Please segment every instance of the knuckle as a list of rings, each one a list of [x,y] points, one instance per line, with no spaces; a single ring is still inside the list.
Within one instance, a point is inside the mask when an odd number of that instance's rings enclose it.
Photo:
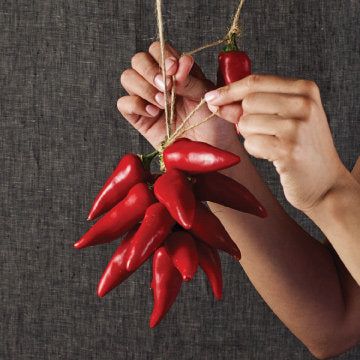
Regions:
[[[320,89],[318,85],[315,81],[310,81],[309,89],[312,96],[319,96],[320,94]]]
[[[127,69],[123,71],[120,77],[120,81],[123,87],[124,86],[125,86],[127,82],[128,82],[132,75],[134,70],[132,69]]]
[[[310,80],[298,80],[298,86],[301,92],[308,95],[312,96],[316,96],[320,94],[320,91],[318,86],[314,81]]]
[[[247,79],[246,86],[247,84],[248,89],[252,89],[260,82],[261,78],[261,76],[256,74],[252,74],[248,76]]]
[[[303,96],[299,96],[296,101],[297,103],[297,108],[302,117],[307,117],[312,107],[313,106],[312,101],[309,97]]]
[[[247,139],[246,137],[243,143],[244,148],[245,148],[248,153],[251,153],[251,137],[248,137]]]
[[[141,63],[142,64],[147,55],[145,52],[141,52],[134,54],[131,59],[131,66],[134,68],[138,67]]]
[[[237,123],[237,128],[238,130],[243,136],[246,135],[246,126],[243,121],[243,119],[241,120]]]
[[[251,115],[244,115],[240,117],[240,119],[237,124],[238,129],[241,133],[246,134],[248,128],[249,120],[249,116]]]
[[[249,111],[251,108],[256,98],[256,94],[255,93],[251,93],[251,94],[246,95],[242,101],[242,107],[244,110],[245,111]]]
[[[280,159],[275,160],[273,163],[275,167],[277,172],[280,174],[284,174],[289,171],[289,166],[287,162],[279,158]],[[281,182],[281,179],[280,180]]]
[[[292,120],[288,120],[283,123],[282,130],[285,136],[289,138],[296,138],[298,133],[299,127],[299,122],[296,120],[290,119]]]
[[[230,86],[228,85],[221,87],[219,90],[221,96],[224,95],[225,95],[229,92],[230,88]]]
[[[253,154],[254,150],[256,147],[256,138],[253,136],[248,136],[244,141],[244,146],[247,151],[251,154]]]

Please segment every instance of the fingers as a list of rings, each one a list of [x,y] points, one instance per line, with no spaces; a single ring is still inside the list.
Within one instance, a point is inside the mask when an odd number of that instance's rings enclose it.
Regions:
[[[121,83],[125,90],[131,95],[139,95],[148,102],[156,106],[160,106],[156,101],[155,97],[158,92],[158,90],[142,77],[138,72],[133,69],[127,69],[122,73],[121,78]]]
[[[117,105],[118,109],[123,116],[131,123],[135,123],[139,116],[150,117],[154,117],[159,115],[160,111],[155,105],[150,104],[139,96],[134,95],[132,96],[126,96],[122,97],[118,100]]]
[[[237,123],[243,114],[258,114],[278,115],[283,118],[289,118],[302,120],[307,119],[315,107],[316,106],[315,102],[312,98],[299,95],[275,93],[252,93],[246,96],[245,96],[241,103],[237,102],[222,106],[219,106],[208,104],[209,110],[216,113],[220,117],[230,122]]]
[[[241,116],[243,115],[243,111],[242,107],[240,103],[235,103],[231,104],[219,107],[208,104],[208,107],[211,112],[216,113],[217,116],[232,123],[237,124],[240,120]]]
[[[247,152],[253,156],[258,158],[265,159],[269,161],[275,161],[282,157],[283,148],[281,146],[280,140],[274,136],[268,135],[252,135],[245,139],[244,146]]]
[[[173,48],[168,44],[166,44],[164,50],[165,62],[165,66],[167,73],[168,76],[176,75],[175,74],[177,70],[177,60],[180,56],[180,54]],[[149,53],[153,58],[160,68],[162,63],[161,60],[161,53],[160,44],[159,42],[155,42],[150,45],[149,49]],[[161,71],[158,72],[161,73]]]
[[[181,57],[178,61],[179,62],[179,66],[177,72],[175,76],[175,80],[180,84],[183,84],[188,77],[194,64],[194,59],[190,56],[186,55]]]
[[[213,86],[210,82],[205,80],[205,76],[200,69],[194,62],[194,59],[188,55],[180,56],[180,54],[168,44],[165,45],[165,55],[166,59],[165,63],[167,75],[175,75],[177,94],[181,96],[185,96],[190,99],[194,100],[198,100],[203,96],[205,92],[210,90]],[[161,65],[161,55],[159,42],[154,42],[149,48],[149,52],[156,62],[157,62]],[[175,59],[177,66],[172,67],[171,72],[168,71],[167,63]],[[159,82],[163,80],[161,75],[155,79]],[[171,90],[171,85],[167,79],[169,85],[168,89]],[[163,87],[159,90],[164,91]],[[159,89],[158,84],[156,84]]]
[[[291,140],[296,136],[298,121],[291,119],[285,119],[277,115],[259,114],[247,114],[242,116],[237,126],[238,130],[245,139],[253,135],[270,135],[275,136],[279,138]]]
[[[283,117],[286,117],[302,119],[307,117],[312,108],[312,100],[308,97],[290,94],[272,93],[262,93],[258,92],[256,93],[252,93],[248,95],[243,99],[242,104],[243,112],[246,113],[269,114],[277,114]]]
[[[133,69],[139,74],[148,82],[153,85],[159,90],[164,91],[164,84],[161,73],[159,69],[159,65],[149,53],[144,52],[140,52],[135,54],[132,58],[131,63]],[[175,59],[171,62],[170,69],[176,71],[177,67],[177,63]],[[167,87],[171,86],[170,85],[170,78],[167,78]]]
[[[205,95],[205,98],[208,103],[214,105],[225,105],[237,101],[241,101],[248,95],[252,93],[278,93],[300,95],[312,97],[317,99],[319,96],[319,91],[317,86],[314,82],[303,80],[297,80],[268,75],[250,75],[250,76],[226,86],[210,92]]]
[[[163,121],[158,121],[159,116],[159,109],[152,105],[146,102],[145,100],[138,96],[124,96],[118,100],[117,105],[119,111],[130,124],[151,142],[154,147],[161,142],[165,129],[165,125]],[[150,137],[150,130],[153,135]]]
[[[191,75],[191,71],[194,65],[194,59],[190,56],[186,55],[179,58],[179,67],[175,77],[177,87],[176,87],[178,95],[194,100],[200,100],[209,89],[213,88],[213,84],[203,78],[199,78]]]

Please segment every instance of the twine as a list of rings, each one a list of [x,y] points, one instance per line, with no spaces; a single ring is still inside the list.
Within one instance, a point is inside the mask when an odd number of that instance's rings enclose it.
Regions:
[[[182,134],[186,131],[182,130],[189,119],[193,116],[195,112],[197,112],[200,108],[205,102],[205,100],[203,97],[198,104],[189,112],[191,113],[188,113],[180,125],[172,135],[166,140],[165,145],[166,146],[173,142],[178,136],[182,135]]]
[[[172,86],[170,102],[170,110],[168,100],[169,96],[166,81],[165,56],[165,45],[162,10],[162,0],[156,0],[156,13],[161,55],[161,59],[162,75],[164,82],[165,117],[166,129],[166,138],[162,145],[165,147],[174,141],[177,137],[190,130],[206,122],[215,116],[216,112],[211,114],[201,121],[186,128],[185,127],[186,124],[196,111],[198,111],[205,102],[205,98],[202,98],[192,111],[186,115],[179,127],[172,133],[174,125],[176,98],[176,85],[175,76],[172,76]],[[222,38],[197,48],[191,51],[183,53],[183,55],[191,55],[208,48],[216,46],[222,43],[229,42],[234,35],[239,36],[241,32],[239,25],[239,20],[242,8],[244,4],[245,0],[240,0],[230,27],[226,35]]]
[[[164,91],[165,111],[166,133],[167,138],[169,138],[171,134],[170,133],[170,122],[169,118],[168,97],[168,92],[166,79],[165,58],[165,48],[164,31],[163,27],[162,6],[162,0],[156,0],[156,14],[158,30],[159,39],[160,43],[161,55],[161,60],[162,74],[164,85]]]
[[[242,8],[244,4],[245,0],[240,0],[240,1],[234,16],[230,27],[226,35],[222,38],[201,46],[190,51],[183,53],[183,55],[193,55],[205,49],[213,47],[221,44],[230,41],[232,35],[240,36],[241,30],[239,24],[239,20]]]
[[[171,91],[170,108],[170,122],[169,120],[170,133],[170,135],[173,130],[174,126],[175,104],[176,106],[176,83],[175,76],[172,76],[172,87]]]

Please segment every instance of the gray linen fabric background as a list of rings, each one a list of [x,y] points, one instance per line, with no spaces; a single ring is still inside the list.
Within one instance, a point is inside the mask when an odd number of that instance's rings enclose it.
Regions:
[[[0,359],[301,359],[312,359],[307,350],[283,325],[261,299],[238,264],[226,256],[222,256],[224,275],[224,300],[216,303],[202,272],[191,283],[184,286],[176,303],[158,328],[151,330],[147,326],[152,304],[149,262],[104,299],[97,299],[95,292],[97,281],[117,244],[75,251],[71,245],[88,228],[85,219],[92,200],[122,154],[129,151],[140,152],[151,150],[146,141],[121,118],[116,109],[116,100],[122,92],[119,83],[120,73],[129,65],[132,54],[146,49],[156,36],[153,1],[95,0],[2,0],[0,4],[0,160],[1,225],[0,230]],[[323,99],[338,150],[347,167],[351,168],[359,154],[360,116],[359,26],[360,4],[359,0],[248,0],[242,14],[244,33],[241,42],[252,58],[255,71],[314,79],[321,87]],[[222,36],[238,1],[215,0],[181,1],[165,1],[167,38],[179,49],[185,51]],[[257,166],[276,195],[290,213],[308,230],[320,238],[320,232],[303,216],[286,204],[275,172],[267,162],[256,161]],[[217,50],[208,50],[195,57],[210,78],[215,78]],[[343,359],[360,359],[360,347],[338,358]]]

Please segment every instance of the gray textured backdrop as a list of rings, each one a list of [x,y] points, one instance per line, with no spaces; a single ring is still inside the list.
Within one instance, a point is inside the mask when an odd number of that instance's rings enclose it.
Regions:
[[[150,269],[148,263],[119,288],[100,301],[95,294],[97,281],[116,244],[76,252],[71,245],[88,228],[85,219],[91,201],[121,155],[127,151],[146,151],[150,146],[118,115],[115,104],[120,93],[119,77],[134,52],[146,49],[155,36],[152,1],[96,0],[2,0],[0,6],[0,157],[1,161],[0,256],[0,359],[312,359],[306,349],[282,324],[259,297],[237,263],[222,256],[225,275],[224,301],[215,303],[203,275],[199,272],[196,279],[184,287],[174,307],[158,328],[151,330],[147,326],[152,303],[149,289]],[[337,146],[346,165],[351,168],[359,152],[360,118],[359,24],[360,2],[356,0],[248,0],[243,14],[245,33],[242,41],[254,62],[254,71],[315,79],[320,86]],[[236,4],[236,0],[226,1],[215,0],[181,1],[165,1],[168,37],[180,50],[188,50],[222,35]],[[258,162],[259,168],[280,200],[284,201],[276,174],[266,163]],[[196,57],[211,78],[215,73],[215,52],[207,51]],[[287,206],[288,211],[310,231],[319,234],[306,219]],[[343,355],[340,359],[359,359],[360,348]]]

